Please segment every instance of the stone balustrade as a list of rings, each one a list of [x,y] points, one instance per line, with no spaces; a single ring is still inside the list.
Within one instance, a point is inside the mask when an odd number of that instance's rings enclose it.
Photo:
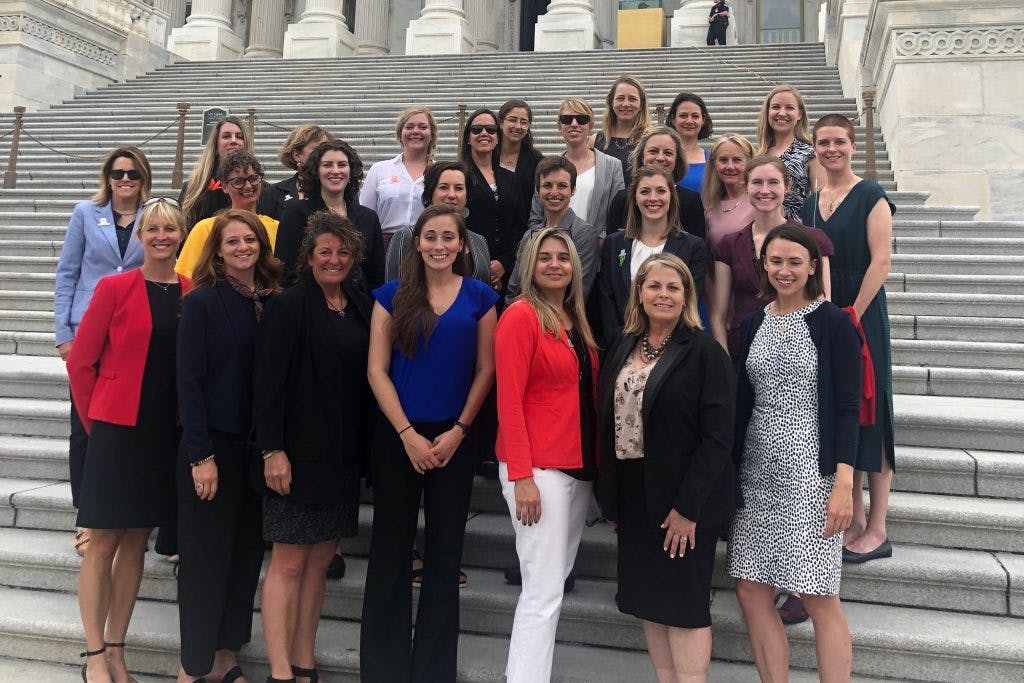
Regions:
[[[96,0],[96,15],[98,19],[130,33],[134,33],[145,37],[152,42],[163,45],[167,36],[169,14],[141,0]]]

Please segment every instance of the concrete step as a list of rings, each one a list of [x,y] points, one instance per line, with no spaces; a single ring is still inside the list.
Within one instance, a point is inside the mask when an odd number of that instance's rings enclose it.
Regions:
[[[18,398],[0,397],[0,434],[7,435],[35,436],[67,438],[70,432],[70,400]]]
[[[22,291],[53,292],[55,285],[55,275],[45,273],[23,272],[7,272],[0,269],[0,290],[7,291]]]
[[[943,253],[937,254],[895,254],[892,258],[892,271],[901,273],[934,275],[938,274],[963,275],[965,268],[963,256]],[[972,261],[970,269],[974,275],[1019,275],[1024,272],[1024,257],[1016,255],[991,255]]]
[[[66,368],[63,362],[57,357],[21,356],[0,356],[0,397],[13,398],[48,399],[68,399],[68,388]]]
[[[1024,400],[1024,370],[1003,370],[945,367],[927,367],[894,365],[892,369],[894,391],[903,394]]]
[[[1007,295],[1000,295],[967,293],[901,292],[887,292],[888,310],[891,315],[981,316],[996,318],[1024,319],[1024,294]]]
[[[0,434],[0,477],[55,481],[65,481],[69,478],[68,451],[68,440],[64,438],[13,436]]]
[[[891,339],[912,339],[932,341],[995,343],[1019,343],[1024,337],[1024,320],[1016,318],[986,318],[974,316],[937,315],[895,315],[890,312]]]
[[[895,394],[894,403],[897,440],[901,445],[937,448],[956,448],[1011,452],[1019,452],[1024,441],[1024,402],[1013,400]]]
[[[893,253],[906,254],[921,254],[954,253],[964,256],[971,255],[1024,255],[1024,236],[1014,238],[976,237],[903,237],[899,236],[893,238]]]
[[[894,364],[906,366],[973,368],[1016,370],[1024,368],[1024,343],[995,343],[960,341],[937,341],[893,338],[891,344]]]
[[[52,312],[53,308],[53,291],[31,291],[23,290],[0,290],[0,310]]]
[[[4,309],[0,307],[0,330],[12,332],[48,332],[52,335],[54,328],[54,318],[51,305],[51,311],[31,311]]]
[[[10,355],[53,356],[57,355],[54,344],[54,334],[44,332],[27,332],[5,331],[0,330],[0,354]]]
[[[905,200],[893,198],[894,193],[888,192],[889,197],[897,206],[897,214],[894,218],[894,233],[897,238],[906,237],[934,237],[967,238],[977,237],[992,238],[1017,238],[1024,237],[1024,221],[979,221],[925,220],[912,221],[900,218],[902,207],[908,205]]]
[[[1024,275],[970,275],[903,273],[893,272],[886,278],[886,292],[959,293],[957,294],[1018,294],[1024,290]]]
[[[1024,458],[1021,453],[995,452],[945,448],[931,448],[911,446],[896,446],[897,471],[894,475],[892,489],[898,491],[959,496],[971,496],[1019,500],[1024,500]]]

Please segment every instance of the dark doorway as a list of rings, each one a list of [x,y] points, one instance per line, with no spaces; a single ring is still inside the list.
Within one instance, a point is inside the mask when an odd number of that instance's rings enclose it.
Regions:
[[[520,34],[519,47],[520,51],[533,51],[535,39],[535,27],[538,17],[546,13],[549,0],[521,0]]]

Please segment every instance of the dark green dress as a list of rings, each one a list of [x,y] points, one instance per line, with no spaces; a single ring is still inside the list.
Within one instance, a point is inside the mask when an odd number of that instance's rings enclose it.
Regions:
[[[879,184],[863,179],[853,187],[828,220],[823,219],[818,209],[819,192],[806,197],[801,216],[804,224],[824,230],[834,245],[834,253],[830,259],[832,302],[841,307],[852,306],[859,292],[861,284],[871,259],[867,238],[866,220],[879,199],[885,199],[894,215],[896,209]],[[885,453],[894,467],[893,389],[892,385],[890,330],[886,294],[883,285],[866,310],[861,320],[874,366],[876,397],[876,417],[874,425],[860,428],[856,470],[878,473],[881,468],[881,453]]]

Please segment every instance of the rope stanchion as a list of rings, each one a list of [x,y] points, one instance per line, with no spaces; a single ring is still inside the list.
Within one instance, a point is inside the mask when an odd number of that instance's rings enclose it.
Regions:
[[[12,189],[16,187],[17,179],[17,162],[20,139],[20,135],[22,131],[23,120],[23,116],[26,110],[25,106],[15,106],[13,111],[15,116],[14,126],[12,130],[13,137],[11,143],[8,166],[4,176],[4,189]]]
[[[875,143],[873,113],[874,105],[875,91],[870,89],[865,89],[862,93],[864,108],[864,125],[866,129],[866,161],[865,178],[871,181],[877,181],[876,148]]]
[[[177,122],[178,126],[176,142],[175,160],[172,172],[171,185],[172,188],[180,188],[183,183],[183,170],[184,150],[185,128],[186,116],[191,104],[184,102],[180,102],[176,104],[178,115]]]

